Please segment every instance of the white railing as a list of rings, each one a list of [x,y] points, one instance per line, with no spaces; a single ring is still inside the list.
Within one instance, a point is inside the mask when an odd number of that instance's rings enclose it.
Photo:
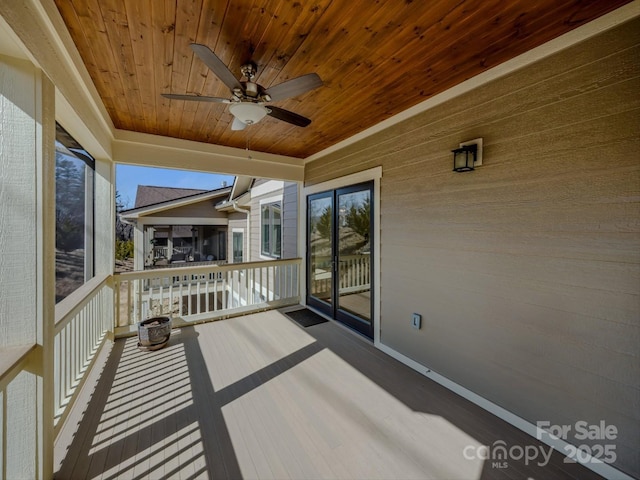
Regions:
[[[153,259],[165,258],[170,259],[173,254],[185,254],[185,255],[190,253],[192,249],[190,246],[184,247],[173,247],[171,255],[169,252],[169,246],[153,246]]]
[[[177,320],[193,322],[227,317],[242,313],[298,303],[300,299],[298,284],[301,259],[217,265],[193,266],[121,273],[114,276],[115,301],[115,334],[124,334],[132,331],[132,326],[143,319],[155,316],[170,316]]]
[[[371,280],[370,255],[356,255],[340,256],[340,273],[339,290],[341,294],[352,293],[369,290]]]
[[[68,412],[90,366],[106,335],[113,328],[112,317],[113,296],[109,283],[111,276],[94,277],[76,291],[56,305],[56,317],[54,347],[54,409],[56,434]]]
[[[341,255],[339,258],[339,291],[341,295],[367,291],[370,289],[371,277],[370,254],[360,254],[358,255]],[[311,284],[311,293],[318,295],[330,295],[332,287],[331,264],[331,256],[316,257],[314,273]]]

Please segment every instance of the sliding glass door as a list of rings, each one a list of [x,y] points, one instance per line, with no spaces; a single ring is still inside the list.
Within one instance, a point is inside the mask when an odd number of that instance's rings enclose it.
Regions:
[[[308,254],[307,303],[371,338],[373,337],[371,283],[373,267],[372,262],[372,204],[373,184],[369,182],[308,196],[307,215],[307,248]]]

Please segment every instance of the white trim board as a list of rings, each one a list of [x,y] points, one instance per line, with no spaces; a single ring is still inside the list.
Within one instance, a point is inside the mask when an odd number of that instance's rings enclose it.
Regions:
[[[221,226],[228,225],[228,219],[226,218],[187,217],[158,217],[150,216],[148,217],[141,217],[136,220],[139,225],[198,225]]]
[[[563,455],[575,447],[564,440],[553,437],[547,434],[543,435],[538,438],[540,431],[537,426],[464,387],[406,356],[377,340],[374,344],[377,348],[416,371],[473,403],[531,436],[535,439],[551,447]],[[606,478],[621,480],[634,480],[633,478],[609,464],[603,462],[593,457],[587,452],[579,450],[587,462],[580,461],[580,456],[574,459],[576,462]]]
[[[254,199],[268,194],[272,194],[276,192],[281,191],[284,187],[284,181],[278,180],[271,180],[254,187],[250,188],[251,195]]]

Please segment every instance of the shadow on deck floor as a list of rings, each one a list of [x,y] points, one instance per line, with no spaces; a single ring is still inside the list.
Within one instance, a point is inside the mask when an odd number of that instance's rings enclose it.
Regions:
[[[56,479],[96,478],[109,479],[181,478],[424,478],[494,479],[505,478],[562,479],[569,478],[590,479],[601,478],[582,466],[563,462],[564,457],[554,451],[548,464],[539,465],[550,448],[381,352],[368,343],[330,322],[303,329],[276,310],[243,317],[174,330],[167,348],[154,352],[138,352],[135,338],[119,340],[103,353],[102,369],[95,370],[95,383],[88,382],[56,444]],[[539,457],[530,461],[508,459],[506,463],[470,457],[483,445],[490,446],[502,440],[506,447],[538,448]]]

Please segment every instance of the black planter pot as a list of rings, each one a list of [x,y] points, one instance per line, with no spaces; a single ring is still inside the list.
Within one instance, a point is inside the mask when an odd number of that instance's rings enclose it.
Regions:
[[[165,346],[169,340],[171,332],[171,317],[154,317],[141,321],[138,325],[138,347],[142,350],[156,350]]]

